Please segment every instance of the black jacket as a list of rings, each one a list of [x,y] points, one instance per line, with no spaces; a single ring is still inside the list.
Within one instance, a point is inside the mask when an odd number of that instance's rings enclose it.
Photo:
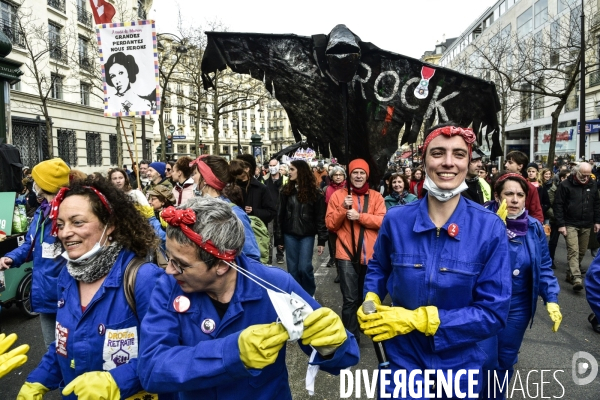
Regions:
[[[553,209],[557,224],[559,228],[568,226],[580,228],[588,228],[595,224],[600,224],[600,199],[596,182],[591,179],[584,185],[580,184],[573,175],[569,175],[558,187],[556,191]]]
[[[266,186],[271,197],[273,201],[273,204],[277,205],[279,198],[279,193],[283,184],[284,180],[284,176],[280,174],[280,177],[275,181],[272,179],[270,174],[267,174],[260,178],[260,182]]]
[[[262,220],[266,225],[273,220],[277,212],[276,205],[268,191],[267,187],[263,184],[259,182],[256,178],[252,177],[250,181],[249,185],[244,184],[240,185],[242,192],[245,206],[252,207],[252,212],[247,215],[255,216]]]
[[[461,196],[462,196],[483,206],[484,200],[483,192],[479,182],[479,177],[475,177],[470,179],[466,179],[465,182],[468,187],[465,191],[461,192]]]
[[[328,240],[329,235],[325,222],[326,205],[324,200],[324,196],[319,192],[316,200],[309,203],[299,203],[296,192],[295,190],[293,195],[288,196],[281,192],[277,216],[275,223],[275,245],[284,245],[283,234],[289,234],[299,236],[311,236],[318,235],[317,241],[319,246],[323,246]]]

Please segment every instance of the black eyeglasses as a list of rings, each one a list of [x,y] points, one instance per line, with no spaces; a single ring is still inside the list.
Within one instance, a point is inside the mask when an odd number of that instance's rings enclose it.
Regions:
[[[163,255],[164,255],[167,262],[167,263],[171,263],[171,264],[178,274],[182,274],[183,273],[185,269],[190,268],[188,267],[184,268],[179,265],[179,263],[174,260],[170,257],[168,253],[164,252]]]

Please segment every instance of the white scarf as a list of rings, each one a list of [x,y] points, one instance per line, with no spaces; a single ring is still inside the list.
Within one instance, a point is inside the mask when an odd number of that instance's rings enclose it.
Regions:
[[[424,183],[423,188],[427,190],[430,195],[434,196],[437,200],[441,202],[445,202],[451,199],[459,194],[465,190],[469,188],[463,179],[462,183],[458,187],[452,190],[445,190],[438,188],[436,184],[432,181],[428,175],[426,175]]]

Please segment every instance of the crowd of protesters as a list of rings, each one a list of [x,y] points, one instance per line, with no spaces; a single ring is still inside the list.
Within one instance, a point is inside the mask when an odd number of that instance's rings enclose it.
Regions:
[[[0,270],[17,267],[33,258],[32,308],[41,314],[42,335],[48,351],[20,389],[19,400],[40,399],[47,391],[59,389],[67,399],[102,398],[111,400],[157,395],[161,399],[231,398],[291,398],[285,363],[286,341],[296,339],[312,365],[333,374],[358,363],[361,332],[384,345],[391,370],[456,369],[496,370],[510,379],[523,337],[541,297],[557,332],[562,318],[558,302],[559,289],[554,259],[559,236],[566,237],[568,264],[565,277],[576,293],[584,289],[593,312],[588,318],[594,330],[600,334],[600,260],[582,266],[586,249],[597,252],[600,227],[600,197],[593,165],[586,162],[550,169],[529,161],[525,154],[516,150],[506,154],[504,168],[483,164],[484,153],[473,147],[474,133],[449,123],[431,128],[425,139],[422,165],[391,166],[378,185],[369,186],[371,169],[367,160],[355,159],[345,165],[292,161],[285,165],[275,158],[260,166],[252,155],[241,155],[229,162],[220,156],[181,157],[170,163],[141,161],[130,171],[123,167],[85,176],[56,157],[32,168],[29,186],[36,210],[24,245],[0,258]],[[336,268],[342,299],[341,317],[315,300],[315,243],[318,257],[328,245],[327,267]],[[284,323],[288,303],[294,305],[292,326]],[[285,262],[288,270],[264,266]],[[387,392],[393,391],[397,383],[388,381]],[[367,302],[376,312],[364,312]]]

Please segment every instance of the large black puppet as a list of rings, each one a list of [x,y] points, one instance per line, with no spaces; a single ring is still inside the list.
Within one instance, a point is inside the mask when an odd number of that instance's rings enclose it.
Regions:
[[[451,120],[464,127],[472,127],[481,143],[483,136],[488,141],[492,137],[491,158],[501,155],[497,114],[500,107],[494,83],[486,81],[380,49],[371,43],[363,42],[344,25],[337,25],[329,35],[315,35],[308,37],[286,34],[207,32],[208,41],[202,62],[203,79],[207,90],[212,84],[210,73],[230,67],[236,73],[247,74],[264,82],[266,90],[285,107],[296,140],[300,142],[300,134],[306,136],[308,143],[327,157],[330,150],[341,163],[346,163],[345,122],[348,130],[350,159],[363,158],[371,165],[371,181],[378,180],[390,157],[397,148],[398,136],[403,128],[402,143],[415,143],[419,132],[435,124]],[[347,119],[344,111],[347,98]]]

